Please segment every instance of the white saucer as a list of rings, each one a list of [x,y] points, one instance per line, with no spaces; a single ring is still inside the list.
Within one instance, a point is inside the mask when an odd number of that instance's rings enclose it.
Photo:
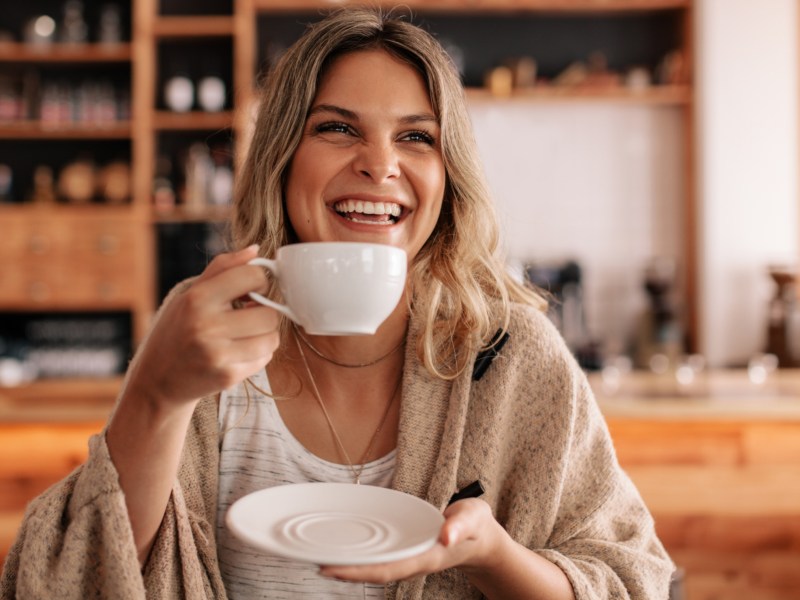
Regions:
[[[236,537],[261,550],[289,558],[322,565],[363,565],[393,561],[413,556],[430,548],[436,543],[444,518],[438,510],[427,502],[406,493],[374,486],[332,483],[305,483],[268,488],[247,495],[233,504],[226,515],[226,524]]]

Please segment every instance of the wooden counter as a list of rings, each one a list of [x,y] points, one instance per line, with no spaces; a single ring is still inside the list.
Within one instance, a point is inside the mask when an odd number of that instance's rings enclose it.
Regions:
[[[122,377],[96,379],[44,380],[38,382],[14,387],[0,387],[0,424],[20,423],[42,423],[54,425],[65,423],[80,423],[90,421],[104,421],[109,415],[122,384]]]
[[[640,374],[624,377],[618,386],[607,386],[599,375],[590,377],[616,446],[620,462],[636,484],[656,520],[659,535],[676,563],[684,569],[687,600],[797,600],[800,596],[800,408],[800,372],[779,370],[758,386],[749,382],[746,371],[721,371],[702,376],[690,386],[678,385],[673,378]]]
[[[0,388],[0,563],[4,560],[29,501],[85,461],[88,451],[87,438],[101,430],[112,408],[122,382],[121,378],[59,381],[55,380],[43,381],[11,388]]]

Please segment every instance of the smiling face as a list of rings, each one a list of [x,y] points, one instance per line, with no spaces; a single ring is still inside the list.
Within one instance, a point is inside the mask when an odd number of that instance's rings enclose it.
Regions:
[[[356,241],[388,244],[405,249],[411,262],[434,229],[442,207],[446,177],[440,147],[440,131],[423,78],[414,68],[381,50],[351,52],[335,59],[323,76],[306,121],[302,138],[293,157],[286,182],[285,195],[288,216],[299,241]]]

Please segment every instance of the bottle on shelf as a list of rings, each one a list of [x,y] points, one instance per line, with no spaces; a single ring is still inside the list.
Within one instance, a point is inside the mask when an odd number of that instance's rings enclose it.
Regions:
[[[60,27],[60,41],[64,43],[73,44],[86,43],[88,40],[88,26],[84,17],[84,6],[82,0],[67,0],[64,5],[63,12],[63,20]]]
[[[0,163],[0,203],[8,203],[13,202],[13,171],[10,165],[4,163]]]
[[[122,42],[121,12],[119,6],[115,4],[106,4],[101,9],[98,27],[98,42],[103,45],[115,45]]]

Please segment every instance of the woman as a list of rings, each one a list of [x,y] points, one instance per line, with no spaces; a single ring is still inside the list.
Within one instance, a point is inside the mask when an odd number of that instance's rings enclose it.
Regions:
[[[217,257],[197,279],[179,286],[166,300],[129,370],[117,407],[104,434],[93,439],[87,465],[32,503],[3,575],[3,597],[86,597],[289,598],[293,597],[502,598],[666,598],[672,565],[654,533],[652,520],[632,484],[619,468],[606,430],[583,375],[541,310],[540,297],[509,279],[497,251],[497,227],[479,165],[459,79],[442,48],[422,30],[369,9],[337,11],[315,26],[283,56],[268,81],[250,150],[240,177],[233,228],[236,252]],[[238,498],[259,488],[300,481],[340,481],[389,486],[419,496],[444,511],[445,521],[436,546],[417,556],[381,565],[319,568],[261,554],[237,542],[223,525],[225,510]],[[410,259],[406,297],[372,338],[314,337],[280,319],[272,309],[241,300],[251,291],[278,294],[250,260],[297,241],[367,241],[403,247]],[[484,497],[447,504],[453,491],[478,478],[487,489]],[[493,363],[475,360],[497,338]]]

